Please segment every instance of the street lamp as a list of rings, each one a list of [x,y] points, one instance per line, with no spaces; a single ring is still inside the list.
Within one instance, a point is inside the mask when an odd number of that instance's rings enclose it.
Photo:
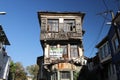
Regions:
[[[0,15],[5,15],[7,13],[5,12],[0,12]]]

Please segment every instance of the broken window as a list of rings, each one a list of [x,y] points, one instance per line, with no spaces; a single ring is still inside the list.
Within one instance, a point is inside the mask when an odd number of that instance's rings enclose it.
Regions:
[[[47,31],[54,32],[58,32],[59,22],[59,20],[57,19],[48,19],[47,23],[48,21],[47,26]]]
[[[75,31],[76,27],[75,29],[75,20],[73,19],[65,19],[64,22],[64,31],[67,32],[71,31]]]

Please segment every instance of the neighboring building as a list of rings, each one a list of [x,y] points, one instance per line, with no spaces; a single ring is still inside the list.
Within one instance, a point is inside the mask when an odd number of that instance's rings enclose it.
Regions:
[[[117,80],[116,71],[115,65],[113,63],[112,65],[112,60],[110,46],[108,40],[108,36],[106,36],[103,40],[96,45],[96,48],[98,48],[98,53],[100,60],[101,66],[102,64],[101,68],[101,72],[100,72],[102,80]]]
[[[87,79],[92,78],[90,80],[105,80],[103,79],[102,79],[101,74],[102,67],[100,63],[100,60],[99,55],[100,54],[96,53],[96,56],[93,57],[88,59],[87,64],[87,70],[88,70],[86,74],[89,75],[87,77],[89,78]],[[91,74],[92,74],[92,75],[91,76]]]
[[[97,52],[96,56],[95,56],[92,58],[87,59],[87,66],[89,71],[91,71],[96,70],[96,71],[101,68],[100,61],[98,53]]]
[[[113,20],[112,19],[112,24],[110,29],[108,33],[108,35],[110,46],[111,51],[112,55],[112,60],[116,67],[117,74],[118,78],[118,80],[120,80],[120,12],[118,12]]]
[[[40,39],[43,50],[43,57],[38,57],[38,58],[37,62],[40,68],[40,70],[38,74],[38,80],[74,80],[74,72],[79,72],[84,64],[85,64],[84,56],[82,39],[84,32],[82,28],[83,19],[85,14],[80,12],[38,12],[38,17],[40,22],[40,26],[41,32]]]
[[[43,77],[43,76],[45,73],[44,64],[43,66],[44,61],[44,57],[42,56],[38,57],[37,58],[37,65],[39,66],[39,70],[37,75],[37,79],[40,80],[44,80]]]
[[[2,79],[3,80],[3,79],[6,80],[8,79],[9,69],[10,62],[10,58],[7,54],[5,50],[5,46],[7,45],[11,45],[10,44],[5,34],[4,29],[3,31],[1,24],[0,26],[0,80]]]

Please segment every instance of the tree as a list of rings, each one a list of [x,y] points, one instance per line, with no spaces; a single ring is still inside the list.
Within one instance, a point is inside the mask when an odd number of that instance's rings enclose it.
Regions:
[[[74,80],[77,80],[79,76],[79,72],[75,71],[77,72],[74,72],[73,76]]]
[[[14,80],[15,76],[15,72],[16,68],[15,64],[12,60],[10,63],[10,65],[9,76],[8,80]]]
[[[15,63],[16,67],[15,76],[15,80],[26,80],[28,78],[26,77],[27,73],[25,71],[24,67],[23,66],[20,62],[16,62],[18,63]]]
[[[9,80],[27,80],[26,74],[27,75],[24,68],[20,62],[13,63],[15,62],[11,61],[10,65],[10,69],[9,73],[10,71],[9,76]]]
[[[33,78],[33,80],[37,80],[37,76],[38,70],[39,69],[38,65],[30,65],[32,66],[27,66],[26,69],[29,75],[30,74]]]

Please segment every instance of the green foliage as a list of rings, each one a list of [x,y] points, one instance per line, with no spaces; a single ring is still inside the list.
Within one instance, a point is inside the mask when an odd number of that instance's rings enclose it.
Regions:
[[[79,72],[74,72],[73,76],[74,80],[77,80],[79,76]]]
[[[15,76],[15,80],[27,80],[26,74],[27,75],[22,64],[20,62],[16,62],[18,63],[15,63],[16,67]]]
[[[38,65],[30,65],[32,66],[27,66],[26,71],[27,69],[27,71],[33,78],[33,80],[37,80],[37,74],[39,69]]]
[[[27,75],[22,64],[19,62],[13,63],[15,62],[11,61],[10,66],[10,71],[8,72],[10,72],[9,76],[9,80],[27,80],[26,74]]]

